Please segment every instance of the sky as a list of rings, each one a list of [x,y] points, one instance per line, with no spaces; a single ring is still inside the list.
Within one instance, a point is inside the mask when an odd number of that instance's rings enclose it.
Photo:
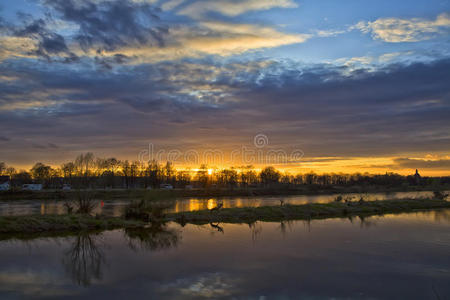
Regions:
[[[359,172],[412,174],[417,167],[423,175],[450,175],[450,0],[369,1],[365,0],[65,0],[2,0],[0,7],[0,160],[17,167],[28,168],[37,161],[57,166],[88,150],[98,156],[134,160],[173,160],[178,167],[196,167],[202,162],[219,168],[243,165],[263,166],[270,164],[290,172]]]

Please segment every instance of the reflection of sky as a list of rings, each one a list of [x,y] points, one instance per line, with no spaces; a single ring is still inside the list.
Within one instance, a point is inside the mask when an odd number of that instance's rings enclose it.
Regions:
[[[300,297],[349,298],[357,297],[370,298],[433,298],[433,288],[442,296],[448,295],[450,291],[448,286],[450,262],[448,256],[450,245],[448,234],[450,224],[449,211],[369,217],[363,221],[357,218],[353,220],[340,219],[305,222],[273,223],[259,223],[250,229],[248,225],[231,225],[221,224],[224,230],[223,235],[208,225],[204,226],[187,225],[184,229],[176,225],[170,225],[182,231],[182,237],[177,247],[160,251],[130,250],[127,246],[121,230],[103,233],[103,243],[98,243],[105,256],[101,279],[93,281],[91,286],[81,288],[73,284],[61,265],[62,258],[74,239],[40,240],[26,243],[4,241],[0,243],[0,296],[33,295],[37,298],[50,297],[52,292],[59,296],[72,294],[90,299],[118,299],[122,297],[140,298],[151,295],[160,299],[187,298],[228,298],[232,297],[257,298],[264,296],[269,298],[278,297],[296,298]]]
[[[92,151],[99,155],[132,159],[151,142],[159,149],[176,150],[215,148],[227,153],[249,143],[258,132],[269,135],[272,146],[288,150],[300,148],[309,159],[336,158],[323,164],[316,161],[279,166],[290,171],[353,172],[360,170],[381,173],[391,170],[408,174],[418,166],[426,174],[449,174],[448,110],[450,2],[446,0],[381,1],[247,0],[188,0],[122,1],[100,0],[17,0],[0,7],[0,126],[7,129],[0,134],[2,156],[9,164],[27,168],[38,160],[58,165],[82,152]],[[237,165],[242,161],[226,162]]]
[[[217,198],[186,198],[178,199],[172,203],[170,208],[168,208],[168,212],[176,212],[193,211],[211,209],[222,203],[224,208],[247,207],[272,206],[278,206],[280,203],[297,205],[311,203],[328,203],[333,201],[339,194],[333,194],[329,195],[307,195],[285,196],[243,197],[233,197],[229,198],[225,197]],[[4,202],[0,202],[0,215],[61,214],[66,214],[67,210],[64,205],[64,201],[32,200],[23,200],[25,201]],[[343,194],[343,197],[351,201],[355,201],[361,199],[361,197],[367,201],[380,200],[425,198],[432,196],[432,192],[397,192],[395,193],[355,193]],[[103,201],[104,205],[102,208],[99,199],[93,213],[94,214],[99,213],[110,216],[122,216],[125,208],[129,204],[130,200],[109,200]]]

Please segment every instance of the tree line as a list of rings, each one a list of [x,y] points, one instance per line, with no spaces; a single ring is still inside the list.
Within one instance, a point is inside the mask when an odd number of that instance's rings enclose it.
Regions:
[[[12,186],[17,187],[29,183],[40,183],[46,188],[59,189],[65,184],[75,188],[158,188],[162,184],[169,184],[176,188],[185,188],[186,186],[198,188],[207,188],[211,187],[230,188],[289,186],[311,185],[324,186],[344,186],[367,185],[394,186],[411,185],[450,184],[450,177],[424,177],[419,180],[414,176],[405,176],[394,173],[388,173],[380,175],[375,175],[366,173],[344,174],[340,173],[318,174],[312,172],[295,175],[280,171],[271,166],[266,167],[259,171],[255,170],[252,166],[244,166],[219,170],[210,168],[206,165],[201,165],[198,169],[190,170],[177,170],[172,162],[161,163],[154,160],[147,163],[136,161],[121,160],[114,158],[105,158],[95,157],[92,152],[78,155],[75,160],[63,164],[55,168],[40,162],[36,163],[30,170],[18,170],[0,161],[0,175],[9,176]]]

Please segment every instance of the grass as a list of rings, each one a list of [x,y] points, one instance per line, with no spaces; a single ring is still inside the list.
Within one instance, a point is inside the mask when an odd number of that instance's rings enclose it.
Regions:
[[[450,202],[440,199],[434,198],[432,199],[409,199],[376,201],[336,202],[321,204],[289,205],[223,209],[216,211],[205,210],[189,212],[164,214],[158,215],[158,222],[163,223],[173,221],[183,224],[189,223],[202,224],[214,222],[235,223],[252,223],[257,221],[278,222],[286,220],[301,220],[320,219],[341,217],[377,215],[450,208]],[[71,215],[42,215],[20,216],[0,216],[0,240],[2,235],[40,234],[65,233],[85,231],[106,230],[121,228],[130,229],[144,228],[148,224],[147,220],[132,219],[75,214]]]
[[[170,214],[165,217],[169,220],[172,220],[182,224],[185,223],[193,223],[200,224],[214,222],[237,223],[252,223],[256,221],[272,221],[295,220],[323,219],[328,218],[356,216],[365,216],[407,212],[433,209],[450,208],[450,202],[438,199],[400,199],[402,200],[364,201],[352,202],[346,203],[336,202],[321,204],[317,203],[300,205],[269,206],[250,208],[229,208],[214,212],[207,210]]]
[[[0,217],[0,234],[11,233],[37,233],[41,232],[58,231],[60,232],[69,231],[106,230],[120,228],[132,228],[145,226],[143,222],[135,220],[126,220],[122,218],[112,217],[95,217],[88,215],[72,214],[74,215],[42,215],[20,216],[4,216]]]

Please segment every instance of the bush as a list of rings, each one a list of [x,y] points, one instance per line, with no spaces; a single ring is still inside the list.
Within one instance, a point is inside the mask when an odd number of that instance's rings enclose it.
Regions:
[[[125,209],[125,219],[137,219],[147,221],[151,221],[160,220],[164,218],[166,209],[170,208],[171,203],[163,202],[156,202],[143,199],[138,201],[132,201]]]
[[[73,202],[75,206],[77,209],[77,213],[82,214],[91,214],[97,204],[94,199],[93,194],[92,192],[88,191],[78,191]],[[67,207],[68,209],[69,211],[69,207]]]
[[[441,200],[445,200],[448,196],[448,194],[446,194],[440,191],[434,191],[433,194],[434,198]]]

